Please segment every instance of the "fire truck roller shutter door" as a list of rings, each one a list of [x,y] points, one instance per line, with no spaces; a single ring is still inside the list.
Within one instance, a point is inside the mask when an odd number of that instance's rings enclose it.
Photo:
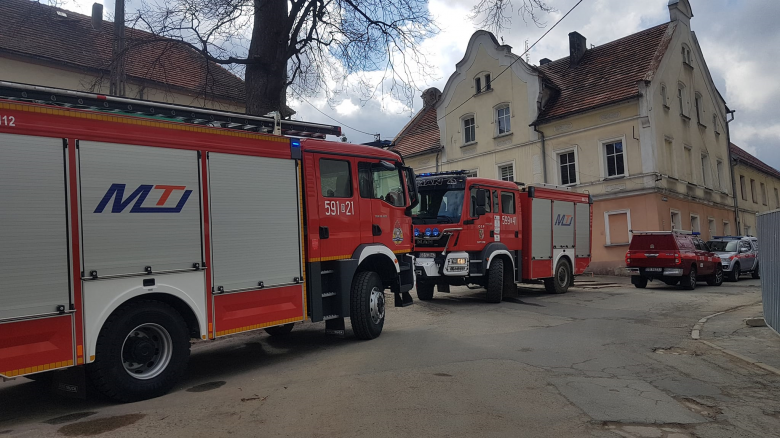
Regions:
[[[295,161],[272,158],[211,153],[209,157],[212,237],[213,247],[213,267],[214,287],[222,286],[226,292],[257,287],[261,280],[265,287],[293,283],[293,279],[301,276],[300,239]]]
[[[550,260],[552,257],[552,226],[551,222],[552,218],[552,202],[547,199],[532,198],[533,206],[532,219],[532,225],[533,235],[531,253],[532,258],[536,260]]]
[[[574,221],[574,203],[563,201],[553,201],[553,247],[557,249],[570,249],[574,247],[574,230],[575,226]]]
[[[68,266],[68,239],[63,139],[0,134],[0,240],[0,265],[2,269],[2,285],[0,289],[0,319],[28,316],[56,312],[59,305],[69,307],[70,300]]]
[[[590,229],[590,204],[578,203],[576,207],[576,257],[590,257],[590,240],[591,236]]]
[[[143,274],[148,265],[153,272],[192,269],[194,263],[202,263],[199,161],[196,151],[82,141],[79,146],[84,272],[88,278],[93,270],[100,277],[127,274]]]

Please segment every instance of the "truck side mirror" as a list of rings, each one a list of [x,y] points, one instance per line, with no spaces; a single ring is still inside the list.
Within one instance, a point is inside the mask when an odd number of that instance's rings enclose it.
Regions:
[[[418,190],[416,182],[416,177],[414,172],[412,168],[404,166],[402,169],[409,193],[409,206],[407,207],[408,213],[411,213],[411,210],[419,204],[420,199]]]
[[[486,215],[486,198],[488,195],[489,191],[483,189],[478,189],[476,192],[475,209],[475,213],[477,216]]]

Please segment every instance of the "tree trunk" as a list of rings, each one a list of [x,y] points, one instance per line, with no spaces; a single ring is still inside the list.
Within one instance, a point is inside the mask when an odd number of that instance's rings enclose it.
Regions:
[[[288,13],[288,0],[254,0],[254,24],[248,57],[252,62],[246,66],[245,78],[246,94],[246,113],[254,115],[264,115],[273,111],[280,111],[283,116],[287,117],[294,113],[286,104],[286,93],[287,53],[290,29]]]

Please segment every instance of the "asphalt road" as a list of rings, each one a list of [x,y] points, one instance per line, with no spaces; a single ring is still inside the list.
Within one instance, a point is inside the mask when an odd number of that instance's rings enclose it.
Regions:
[[[767,437],[780,435],[780,377],[690,339],[691,327],[703,316],[761,301],[757,279],[710,288],[702,282],[694,292],[652,283],[643,291],[624,283],[606,286],[585,277],[566,295],[545,295],[539,287],[526,287],[500,304],[484,303],[484,291],[454,288],[451,294],[436,293],[434,300],[399,309],[389,308],[383,335],[374,341],[356,341],[349,331],[344,339],[324,334],[324,324],[299,324],[287,338],[272,338],[261,331],[194,345],[188,377],[168,396],[123,406],[95,398],[85,401],[64,399],[50,394],[43,385],[23,379],[0,384],[0,436],[219,437],[223,436],[374,437],[526,436],[531,437]]]

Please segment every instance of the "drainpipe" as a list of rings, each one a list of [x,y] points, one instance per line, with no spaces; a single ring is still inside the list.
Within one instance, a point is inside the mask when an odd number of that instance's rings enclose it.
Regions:
[[[731,148],[729,123],[734,120],[734,116],[735,110],[729,110],[726,105],[727,121],[726,129],[727,131],[727,149],[730,168],[730,173],[732,181],[732,192],[734,200],[735,227],[736,231],[736,235],[742,235],[741,226],[739,216],[738,197],[734,169],[738,163],[738,159],[732,158]],[[728,115],[732,115],[729,120]]]
[[[536,125],[533,125],[534,131],[541,135],[541,146],[542,154],[543,176],[543,183],[547,184],[547,178],[546,159],[545,136],[543,132],[538,130]]]
[[[439,172],[440,171],[439,166],[439,157],[443,149],[443,147],[437,151],[435,159],[435,172]]]

